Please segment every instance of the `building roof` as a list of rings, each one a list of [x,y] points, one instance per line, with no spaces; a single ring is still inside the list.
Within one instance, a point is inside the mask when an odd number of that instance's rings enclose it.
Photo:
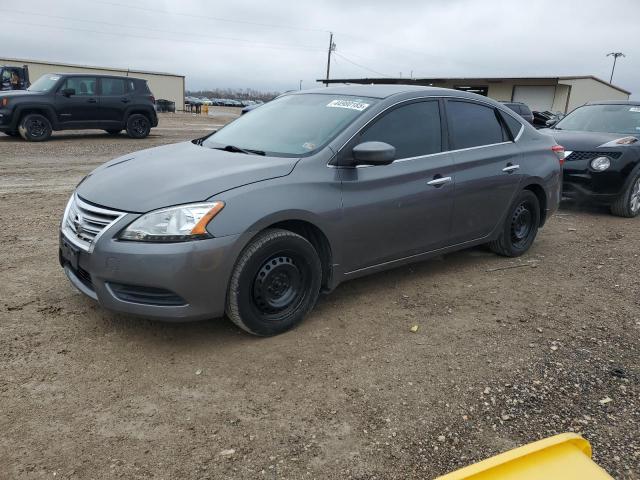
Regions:
[[[27,64],[34,64],[60,66],[65,67],[82,68],[102,70],[108,71],[121,72],[126,71],[135,74],[140,74],[164,76],[171,76],[184,78],[184,75],[175,74],[173,73],[157,72],[138,70],[133,70],[126,68],[105,67],[92,65],[86,65],[65,63],[50,61],[26,59],[22,59],[3,57],[0,60],[0,65],[5,61],[17,62]]]
[[[599,82],[624,93],[630,95],[631,92],[603,80],[595,76],[589,75],[587,76],[545,76],[511,77],[452,77],[412,78],[385,77],[338,79],[318,79],[317,82],[328,84],[334,84],[338,83],[349,84],[405,84],[428,85],[452,81],[466,82],[469,81],[483,81],[489,83],[497,83],[507,81],[532,80],[545,80],[558,82],[564,80],[589,79]]]

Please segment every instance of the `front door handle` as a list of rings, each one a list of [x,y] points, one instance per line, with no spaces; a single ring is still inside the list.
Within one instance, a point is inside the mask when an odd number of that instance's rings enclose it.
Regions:
[[[122,100],[121,101],[124,103],[128,103],[130,100],[128,98],[124,97],[120,99]]]
[[[513,173],[513,172],[518,170],[520,167],[519,165],[513,165],[509,164],[504,168],[503,167],[502,171],[508,173]]]
[[[452,177],[437,177],[439,178],[435,178],[432,180],[427,182],[428,185],[434,186],[438,187],[443,185],[452,181]]]

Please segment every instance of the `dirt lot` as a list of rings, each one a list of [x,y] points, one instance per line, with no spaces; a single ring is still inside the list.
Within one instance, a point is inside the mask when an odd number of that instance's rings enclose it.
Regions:
[[[596,460],[617,478],[640,478],[640,220],[616,219],[600,209],[566,206],[547,224],[530,252],[518,260],[502,259],[480,248],[347,283],[322,300],[300,328],[275,338],[261,339],[248,336],[223,319],[176,326],[111,314],[73,290],[57,262],[58,223],[66,202],[76,183],[95,166],[116,156],[139,149],[198,137],[231,117],[162,116],[160,125],[147,140],[137,141],[96,132],[56,134],[48,143],[32,144],[0,135],[0,406],[0,478],[125,479],[319,478],[352,479],[430,478],[504,450],[560,432],[578,431],[592,442]]]

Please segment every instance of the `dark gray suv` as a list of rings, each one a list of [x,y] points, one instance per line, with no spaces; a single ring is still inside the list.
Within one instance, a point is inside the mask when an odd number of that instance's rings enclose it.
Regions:
[[[540,134],[498,102],[473,94],[445,89],[396,85],[325,88],[283,95],[206,138],[125,155],[96,169],[80,183],[66,207],[60,233],[60,261],[73,285],[108,309],[178,322],[226,315],[244,330],[257,335],[274,335],[293,327],[313,308],[320,291],[329,291],[346,280],[474,245],[487,244],[500,255],[517,256],[529,250],[538,230],[559,205],[563,151],[550,136]]]

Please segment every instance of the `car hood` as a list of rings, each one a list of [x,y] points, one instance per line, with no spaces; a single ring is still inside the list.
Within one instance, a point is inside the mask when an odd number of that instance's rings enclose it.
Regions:
[[[23,90],[3,90],[5,91],[0,91],[0,98],[8,97],[29,96],[34,96],[41,95],[44,93],[40,92],[31,91]]]
[[[252,183],[288,175],[293,170],[298,158],[269,157],[222,151],[200,146],[190,142],[184,142],[140,151],[112,160],[97,168],[81,182],[76,191],[85,200],[106,207],[127,212],[142,213],[169,206],[202,201],[224,191]]]
[[[544,128],[538,132],[550,135],[555,139],[558,144],[563,146],[568,151],[592,151],[601,145],[617,139],[629,136],[629,134],[598,132],[572,131]]]

